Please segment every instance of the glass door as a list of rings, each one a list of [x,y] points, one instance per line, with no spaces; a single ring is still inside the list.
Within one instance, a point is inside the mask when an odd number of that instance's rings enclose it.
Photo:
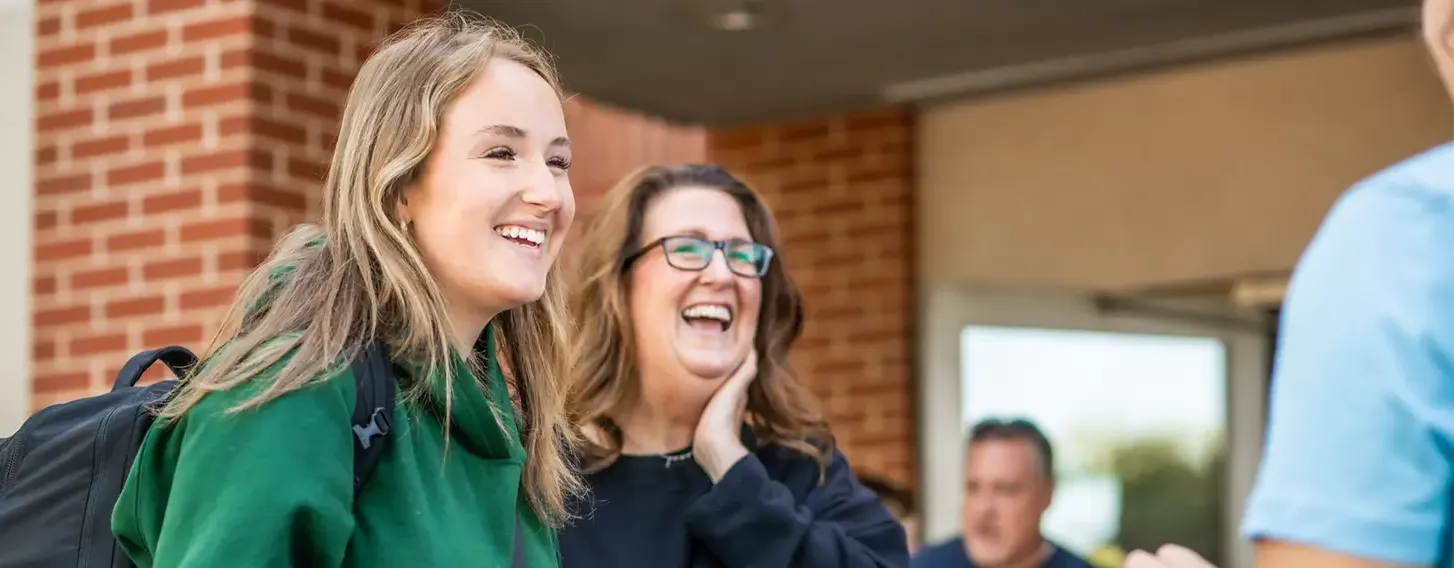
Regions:
[[[1103,308],[1090,296],[1061,293],[1027,294],[951,291],[929,295],[923,340],[923,371],[920,377],[920,429],[926,534],[932,540],[958,536],[964,431],[985,418],[1027,418],[1037,423],[1052,441],[1056,454],[1057,492],[1041,526],[1048,537],[1102,565],[1119,567],[1123,551],[1174,542],[1191,546],[1225,568],[1249,565],[1234,532],[1260,450],[1265,378],[1265,336],[1256,319],[1240,319],[1230,308],[1153,314]]]

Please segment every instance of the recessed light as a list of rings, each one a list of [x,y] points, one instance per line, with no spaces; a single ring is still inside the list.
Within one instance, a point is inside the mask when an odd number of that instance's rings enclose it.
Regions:
[[[709,27],[720,31],[731,32],[742,32],[760,28],[766,24],[770,3],[766,0],[701,0],[699,3],[701,16]]]
[[[731,10],[714,15],[713,20],[713,24],[717,29],[725,31],[746,31],[752,29],[756,22],[756,16],[751,12],[744,10]]]

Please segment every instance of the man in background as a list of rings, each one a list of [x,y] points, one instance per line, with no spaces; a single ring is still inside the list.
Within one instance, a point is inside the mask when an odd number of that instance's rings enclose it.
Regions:
[[[920,538],[918,515],[913,496],[910,492],[895,484],[885,479],[874,476],[859,476],[859,482],[875,493],[883,504],[899,521],[905,530],[910,554],[916,553],[921,543]]]
[[[1053,453],[1050,443],[1038,427],[1026,420],[986,420],[972,427],[965,457],[965,482],[962,505],[963,536],[925,549],[911,560],[912,568],[1092,568],[1087,562],[1045,538],[1040,531],[1041,519],[1051,502],[1055,487]]]

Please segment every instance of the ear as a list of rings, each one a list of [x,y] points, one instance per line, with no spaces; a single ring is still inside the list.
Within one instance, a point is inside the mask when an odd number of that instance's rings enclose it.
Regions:
[[[1454,12],[1446,16],[1439,25],[1437,35],[1436,45],[1434,49],[1440,68],[1449,68],[1454,67]]]
[[[406,224],[412,221],[412,212],[409,206],[409,198],[416,186],[412,184],[405,187],[400,191],[395,207],[395,218],[401,224]]]
[[[1042,513],[1049,508],[1053,501],[1054,494],[1056,489],[1056,482],[1054,478],[1047,480],[1042,480],[1045,484],[1043,493],[1039,499],[1040,503],[1038,505]]]
[[[1454,91],[1454,1],[1446,0],[1424,0],[1422,15],[1422,31],[1426,45],[1442,78],[1451,91]]]

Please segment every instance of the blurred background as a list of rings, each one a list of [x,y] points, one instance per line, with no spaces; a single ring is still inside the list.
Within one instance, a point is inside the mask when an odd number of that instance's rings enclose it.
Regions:
[[[823,399],[844,449],[857,469],[912,487],[930,541],[957,534],[965,425],[986,416],[1012,414],[1038,420],[1057,447],[1060,485],[1044,530],[1074,551],[1113,559],[1115,551],[1173,541],[1189,544],[1227,568],[1251,565],[1234,530],[1260,454],[1270,356],[1285,277],[1337,195],[1357,179],[1448,138],[1451,111],[1417,37],[1418,2],[1410,0],[1093,0],[1079,2],[960,0],[462,0],[453,3],[516,25],[554,54],[572,93],[568,120],[576,149],[572,180],[588,216],[592,198],[637,164],[709,160],[727,164],[764,194],[780,219],[786,260],[806,294],[809,324],[793,358],[802,377]],[[133,351],[174,343],[203,349],[239,281],[284,230],[314,213],[341,101],[359,64],[387,33],[441,8],[440,0],[0,0],[0,305],[0,433],[8,434],[34,409],[103,390]]]

